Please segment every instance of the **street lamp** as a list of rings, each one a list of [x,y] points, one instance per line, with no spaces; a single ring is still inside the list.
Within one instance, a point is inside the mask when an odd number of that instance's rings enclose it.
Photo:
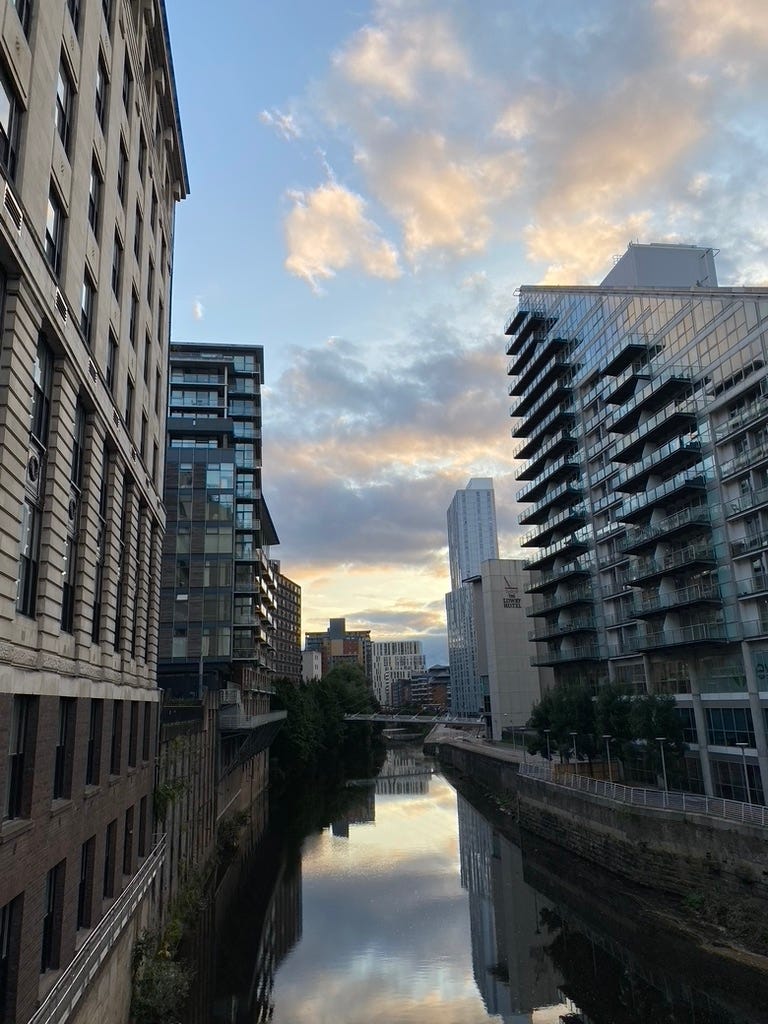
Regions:
[[[612,769],[609,743],[612,737],[608,734],[603,734],[603,738],[605,742],[609,779],[611,783],[613,782],[612,773]]]
[[[548,761],[551,761],[550,738],[550,729],[543,730],[546,740],[547,757]]]
[[[745,788],[747,796],[747,800],[750,805],[752,804],[751,796],[745,751],[749,744],[745,742],[737,742],[735,745],[741,748],[744,779]]]
[[[574,731],[570,733],[573,743],[573,751],[574,761],[577,765],[578,760],[577,749],[576,744],[577,732]]]
[[[663,774],[665,792],[668,791],[668,784],[664,751],[664,743],[667,738],[665,737],[656,737],[657,742],[660,744],[662,768]]]

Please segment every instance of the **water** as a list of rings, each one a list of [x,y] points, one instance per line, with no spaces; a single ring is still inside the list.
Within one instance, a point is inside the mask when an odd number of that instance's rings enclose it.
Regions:
[[[199,937],[200,965],[194,1001],[185,1022],[214,1021],[285,1024],[562,1024],[742,1024],[768,1021],[768,999],[762,1005],[763,980],[714,968],[674,937],[647,934],[602,892],[590,892],[590,878],[569,879],[567,870],[498,830],[414,747],[390,749],[378,780],[354,782],[327,813],[326,825],[299,840],[313,817],[276,829],[256,829],[212,907]]]

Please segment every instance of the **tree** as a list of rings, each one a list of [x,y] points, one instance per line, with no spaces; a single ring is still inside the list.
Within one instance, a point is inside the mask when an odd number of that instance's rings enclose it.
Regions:
[[[573,748],[573,738],[570,733],[576,732],[576,753],[585,755],[591,760],[596,753],[594,707],[591,695],[587,687],[576,684],[558,684],[544,694],[539,702],[533,707],[531,716],[527,723],[528,727],[537,731],[538,736],[528,742],[528,749],[533,753],[547,754],[547,739],[545,730],[549,730],[549,748],[552,753],[559,752],[562,761]]]

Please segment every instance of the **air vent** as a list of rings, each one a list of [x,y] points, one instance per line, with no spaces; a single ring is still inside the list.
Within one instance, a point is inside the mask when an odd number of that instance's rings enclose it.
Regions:
[[[94,383],[97,383],[98,379],[98,373],[95,365],[93,360],[89,360],[88,369],[89,375]]]
[[[20,234],[23,223],[23,215],[22,210],[8,183],[5,184],[3,204],[18,232]]]
[[[55,304],[56,308],[64,324],[66,324],[68,317],[68,308],[65,300],[59,289],[56,289]]]

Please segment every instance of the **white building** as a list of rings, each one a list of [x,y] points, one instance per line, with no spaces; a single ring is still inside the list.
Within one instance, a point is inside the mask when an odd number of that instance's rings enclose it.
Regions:
[[[452,691],[451,710],[456,713],[475,714],[485,706],[485,696],[476,666],[476,641],[472,613],[472,598],[465,581],[479,574],[482,561],[498,558],[498,546],[493,482],[491,478],[472,478],[466,488],[456,492],[447,512],[447,521],[451,591],[446,597],[447,628]]]
[[[392,685],[395,680],[408,679],[415,673],[423,673],[426,668],[426,662],[423,654],[421,641],[384,641],[371,643],[371,681],[375,697],[383,707],[392,707]]]
[[[309,682],[321,680],[322,675],[322,653],[318,650],[306,650],[302,652],[302,679]]]

